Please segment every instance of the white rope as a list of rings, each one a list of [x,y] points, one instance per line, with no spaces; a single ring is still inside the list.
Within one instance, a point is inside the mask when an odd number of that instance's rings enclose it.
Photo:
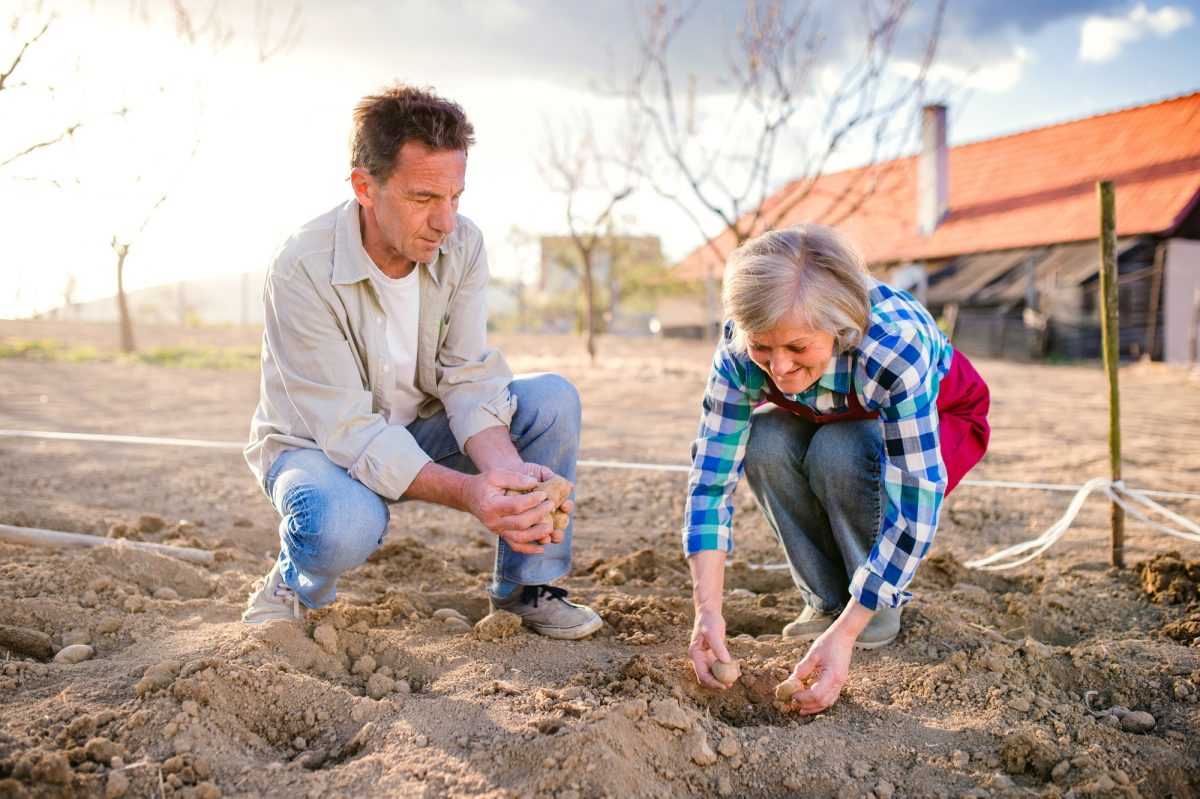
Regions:
[[[21,437],[58,440],[85,441],[146,445],[193,447],[223,449],[243,449],[245,445],[240,443],[205,440],[156,437],[140,437],[119,435],[75,433],[48,431],[28,431],[0,429],[0,437]]]
[[[965,562],[964,565],[970,568],[985,570],[1001,570],[1016,567],[1036,558],[1056,542],[1066,531],[1089,495],[1095,490],[1104,490],[1110,482],[1104,478],[1096,478],[1087,482],[1079,489],[1069,505],[1066,513],[1037,538],[1011,546],[989,556]],[[1027,551],[1029,555],[1016,559]]]
[[[960,484],[978,487],[1075,492],[1066,513],[1037,538],[1011,546],[989,556],[965,562],[968,568],[993,571],[1005,570],[1022,565],[1040,556],[1065,534],[1087,498],[1095,491],[1101,491],[1132,516],[1157,531],[1200,544],[1200,526],[1150,500],[1151,496],[1177,499],[1200,500],[1200,495],[1189,493],[1130,489],[1121,481],[1114,482],[1105,478],[1095,478],[1081,485],[1000,481],[962,480]],[[206,440],[40,431],[27,431],[0,429],[0,437],[19,437],[147,445],[194,447],[216,449],[242,449],[244,444]],[[689,472],[691,467],[686,465],[580,460],[577,466],[650,471]],[[1192,532],[1183,532],[1150,519],[1126,500],[1133,500]],[[754,569],[773,570],[789,568],[786,563],[752,565]]]
[[[1112,481],[1106,478],[1098,477],[1088,481],[1076,493],[1063,516],[1055,522],[1037,538],[1011,546],[989,556],[965,562],[965,567],[982,570],[995,571],[1011,569],[1033,560],[1047,550],[1065,534],[1088,496],[1095,491],[1102,491],[1114,502],[1128,513],[1157,531],[1200,544],[1200,526],[1141,495],[1126,488],[1122,481]],[[1131,505],[1125,498],[1133,500],[1187,528],[1191,533],[1182,532],[1152,520]]]
[[[156,437],[140,437],[119,435],[0,429],[0,437],[16,437],[145,445],[193,447],[216,449],[244,449],[244,443],[205,440]],[[1075,484],[1038,483],[963,479],[959,485],[989,488],[1078,492],[1085,486]],[[691,466],[675,464],[643,463],[603,460],[581,460],[576,464],[581,467],[688,473]],[[1127,489],[1125,493],[1136,496],[1191,500],[1200,500],[1200,494],[1155,490]]]

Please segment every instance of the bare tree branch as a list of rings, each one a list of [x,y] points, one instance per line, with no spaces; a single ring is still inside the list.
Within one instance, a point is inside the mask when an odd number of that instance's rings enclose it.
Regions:
[[[578,269],[571,269],[582,279],[585,304],[584,317],[587,350],[591,361],[595,362],[596,308],[594,264],[597,248],[604,239],[613,240],[612,219],[617,205],[629,197],[634,189],[633,175],[626,167],[637,160],[636,151],[619,160],[619,166],[626,171],[622,179],[614,183],[608,177],[607,168],[613,165],[602,155],[590,117],[580,120],[578,134],[569,131],[560,137],[548,129],[545,136],[545,155],[539,167],[549,187],[564,197],[567,230],[579,258]],[[585,193],[600,199],[599,208],[593,215],[576,210]],[[636,135],[627,139],[627,145],[636,149]]]
[[[38,42],[57,18],[57,14],[51,14],[47,18],[39,31],[23,43],[8,69],[0,74],[0,90],[7,88],[6,83],[10,76],[15,72],[28,49]]]
[[[636,55],[630,70],[626,96],[642,119],[653,149],[649,160],[634,170],[656,193],[678,206],[696,224],[719,263],[724,257],[703,217],[717,223],[735,245],[782,222],[812,192],[834,156],[844,151],[850,141],[868,145],[868,166],[829,200],[826,217],[843,219],[856,211],[881,182],[877,165],[889,145],[912,131],[916,115],[907,113],[908,107],[922,99],[927,73],[939,41],[946,0],[938,1],[915,78],[901,81],[890,68],[898,39],[914,0],[863,0],[859,18],[864,21],[860,52],[828,93],[822,90],[818,71],[835,60],[825,54],[825,34],[815,12],[815,0],[746,0],[742,15],[725,42],[730,92],[699,95],[696,76],[689,74],[686,96],[676,96],[672,66],[681,29],[694,21],[696,3],[672,4],[667,0],[653,0],[642,7],[637,26]],[[801,157],[797,178],[776,198],[780,153]],[[801,109],[821,108],[820,114],[796,119]]]
[[[275,57],[291,50],[298,42],[303,31],[301,3],[296,2],[292,5],[290,13],[281,31],[276,35],[272,35],[272,21],[274,14],[274,6],[264,0],[256,0],[255,9],[255,21],[256,41],[259,63],[263,64]]]

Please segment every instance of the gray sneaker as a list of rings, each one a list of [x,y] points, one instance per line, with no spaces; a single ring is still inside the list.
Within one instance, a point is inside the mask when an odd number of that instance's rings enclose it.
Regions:
[[[567,601],[567,590],[548,585],[525,586],[506,597],[498,598],[489,593],[491,610],[504,610],[522,617],[523,623],[539,634],[552,638],[570,640],[581,639],[597,631],[603,624],[602,619],[591,608]]]
[[[807,641],[814,640],[827,630],[836,619],[836,615],[824,614],[807,605],[794,621],[784,626],[781,633],[783,638],[798,641]]]
[[[875,649],[891,643],[898,637],[902,608],[880,607],[875,613],[859,635],[854,645],[856,649],[865,650]]]
[[[303,619],[306,611],[295,592],[284,582],[277,563],[268,574],[254,583],[242,619],[245,624],[252,625],[276,619],[298,621]]]

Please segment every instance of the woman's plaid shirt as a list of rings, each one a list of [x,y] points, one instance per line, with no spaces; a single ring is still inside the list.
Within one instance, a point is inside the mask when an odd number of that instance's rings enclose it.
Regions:
[[[815,385],[791,398],[822,414],[843,412],[849,408],[849,392],[854,389],[864,410],[878,410],[882,431],[882,475],[887,501],[883,522],[869,557],[853,576],[849,591],[866,608],[903,605],[912,595],[904,591],[929,547],[937,527],[946,481],[939,445],[936,400],[940,381],[950,367],[953,349],[926,309],[909,294],[873,281],[870,325],[859,345],[834,357]],[[744,353],[733,350],[733,325],[729,323],[717,348],[704,398],[700,429],[693,446],[683,540],[687,554],[713,549],[731,551],[732,495],[742,473],[753,409],[764,401],[765,373]]]

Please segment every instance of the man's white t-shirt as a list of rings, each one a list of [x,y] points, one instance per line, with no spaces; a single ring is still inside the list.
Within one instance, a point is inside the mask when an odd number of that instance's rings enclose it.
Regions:
[[[395,279],[387,276],[371,263],[371,277],[386,315],[386,334],[393,365],[395,385],[389,424],[406,426],[416,419],[418,409],[425,397],[415,386],[419,313],[419,271],[416,267],[404,278]]]

